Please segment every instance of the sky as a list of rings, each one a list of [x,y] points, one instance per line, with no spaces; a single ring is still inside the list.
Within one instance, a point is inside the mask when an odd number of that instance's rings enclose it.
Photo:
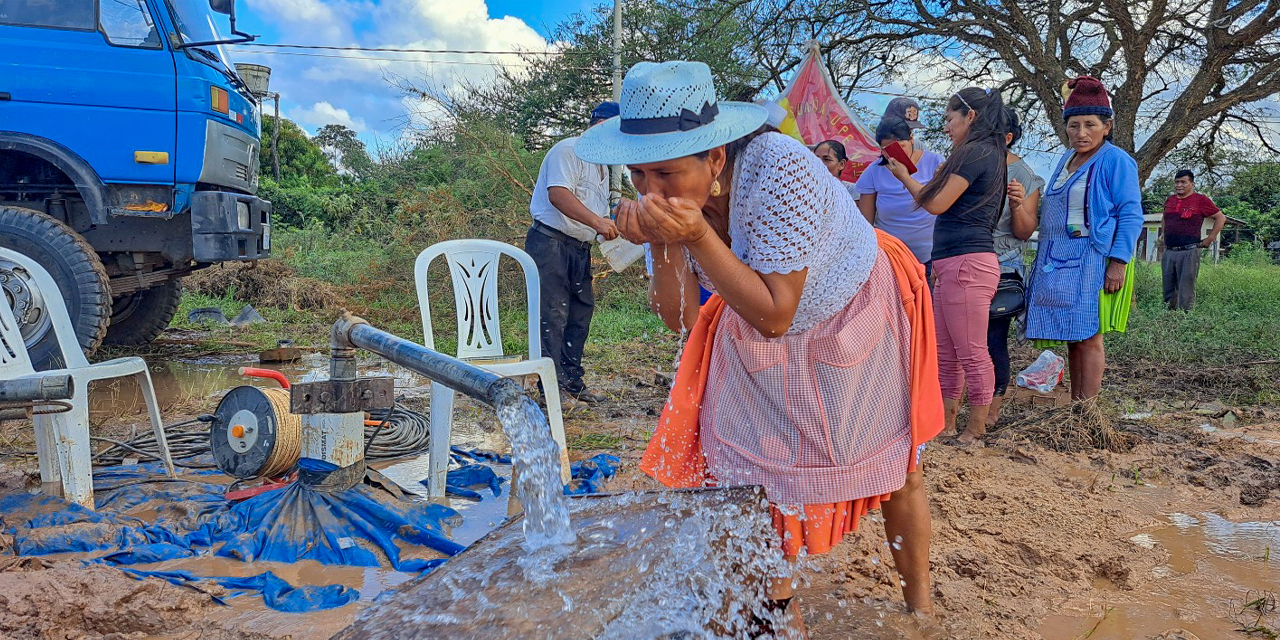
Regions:
[[[575,13],[588,11],[602,0],[238,0],[238,24],[242,30],[260,36],[258,43],[468,50],[547,50],[550,33],[556,24]],[[420,108],[408,102],[388,79],[402,78],[421,86],[429,81],[448,88],[460,81],[481,81],[492,72],[494,63],[520,64],[516,56],[367,53],[296,50],[240,46],[227,48],[234,62],[251,62],[273,67],[271,90],[281,93],[281,114],[313,134],[325,124],[338,123],[354,129],[367,144],[389,143],[400,137],[409,114]],[[860,105],[879,113],[890,98],[868,94],[856,98]],[[320,56],[364,56],[359,60]],[[384,58],[410,59],[414,62],[392,62]]]
[[[259,36],[258,43],[433,49],[546,51],[549,47],[547,37],[555,24],[576,12],[590,9],[591,0],[262,0],[238,0],[237,7],[239,29]],[[246,46],[227,47],[233,62],[251,62],[272,67],[271,90],[281,94],[281,114],[313,134],[326,123],[342,124],[356,131],[367,144],[393,144],[422,107],[393,85],[393,80],[437,88],[457,87],[461,82],[483,82],[495,72],[494,64],[520,64],[517,56],[368,53],[280,49]]]

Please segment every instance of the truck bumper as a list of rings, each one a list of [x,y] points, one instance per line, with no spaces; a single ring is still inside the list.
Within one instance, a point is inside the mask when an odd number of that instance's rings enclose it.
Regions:
[[[271,241],[271,203],[255,196],[220,191],[199,191],[192,194],[190,211],[193,236],[193,259],[198,262],[211,262],[245,260],[255,260],[269,257]]]

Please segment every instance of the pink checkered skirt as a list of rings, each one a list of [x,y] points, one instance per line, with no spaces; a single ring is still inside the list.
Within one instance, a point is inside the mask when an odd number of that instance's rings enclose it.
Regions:
[[[828,504],[886,495],[903,487],[913,444],[910,423],[910,328],[890,261],[882,252],[867,282],[842,311],[804,333],[766,340],[732,309],[726,309],[714,339],[707,386],[699,416],[703,448],[709,471],[719,486],[762,485],[773,504],[791,506]]]

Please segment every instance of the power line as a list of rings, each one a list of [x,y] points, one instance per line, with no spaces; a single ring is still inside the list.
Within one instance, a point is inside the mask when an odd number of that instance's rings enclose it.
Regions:
[[[349,55],[340,55],[278,51],[260,51],[254,55],[280,55],[323,58],[378,61],[421,64],[468,65],[473,65],[499,67],[530,67],[535,65],[523,63],[510,63],[486,61],[425,60],[420,59]]]
[[[428,60],[408,58],[398,58],[371,56],[345,55],[339,55],[299,52],[273,51],[258,51],[250,55],[277,55],[340,59],[376,61],[406,64],[439,65],[463,65],[497,67],[511,68],[512,67],[529,68],[538,66],[534,64],[513,62],[477,61],[435,60]],[[594,72],[599,70],[591,67],[561,67],[564,69],[573,71]]]
[[[597,55],[591,52],[579,51],[547,51],[515,50],[469,50],[447,49],[421,49],[386,47],[331,46],[270,43],[239,43],[234,46],[262,47],[267,48],[284,48],[321,50],[410,53],[446,54],[507,55],[542,55],[549,56],[572,55]]]

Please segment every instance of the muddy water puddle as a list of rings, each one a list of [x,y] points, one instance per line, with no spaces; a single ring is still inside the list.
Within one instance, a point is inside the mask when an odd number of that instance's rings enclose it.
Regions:
[[[198,575],[246,577],[270,571],[293,585],[324,585],[341,584],[358,590],[359,598],[356,602],[336,609],[298,614],[276,611],[267,607],[259,594],[248,594],[226,599],[228,605],[217,616],[237,629],[273,635],[301,638],[328,638],[350,624],[359,610],[371,603],[379,595],[412,579],[417,576],[384,568],[323,565],[314,561],[300,561],[293,563],[258,561],[249,563],[208,555],[132,567],[144,570],[189,571]]]
[[[1275,556],[1280,550],[1280,521],[1235,522],[1212,513],[1171,513],[1163,515],[1167,525],[1135,534],[1130,540],[1136,545],[1166,550],[1168,562],[1155,568],[1153,580],[1131,593],[1104,587],[1087,607],[1090,611],[1066,611],[1046,618],[1040,630],[1046,640],[1125,640],[1153,637],[1171,629],[1186,629],[1203,639],[1231,637],[1237,633],[1241,622],[1257,616],[1240,616],[1243,604],[1266,593],[1274,593],[1280,581],[1280,563]]]

